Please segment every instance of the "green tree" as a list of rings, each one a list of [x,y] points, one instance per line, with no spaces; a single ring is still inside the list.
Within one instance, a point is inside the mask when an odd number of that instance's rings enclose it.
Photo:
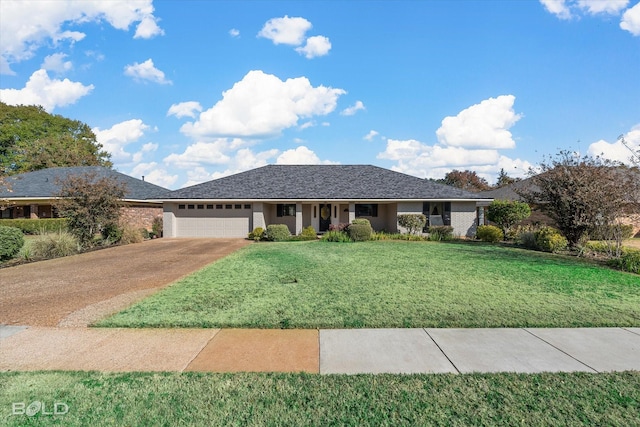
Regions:
[[[113,177],[98,177],[93,173],[89,174],[70,176],[60,183],[60,188],[55,205],[60,215],[68,219],[68,228],[71,233],[76,236],[83,246],[91,246],[95,235],[103,231],[118,226],[123,198],[126,192],[125,185],[119,182]]]
[[[518,201],[500,200],[495,200],[488,206],[487,217],[488,219],[498,225],[502,231],[505,239],[506,239],[512,226],[518,222],[527,218],[531,215],[531,211],[530,206],[526,203]]]
[[[482,191],[490,189],[490,187],[486,179],[478,176],[475,171],[464,170],[466,171],[453,170],[445,175],[443,183],[449,185],[468,191]]]
[[[635,168],[630,169],[618,163],[597,157],[586,156],[582,157],[567,151],[561,151],[556,157],[545,160],[540,164],[538,173],[531,173],[531,186],[517,191],[527,202],[538,204],[541,210],[554,220],[557,227],[567,239],[571,246],[576,246],[583,240],[590,228],[599,227],[614,229],[620,218],[640,212],[640,172]]]
[[[408,234],[415,234],[420,231],[425,227],[426,223],[426,216],[423,214],[402,214],[397,217],[399,225],[407,230]]]
[[[97,141],[94,133],[87,124],[58,115],[49,114],[41,106],[11,106],[0,102],[0,175],[8,175],[38,170],[51,167],[76,166],[98,166],[111,167],[110,156]]]
[[[514,183],[518,181],[520,179],[511,177],[505,172],[503,168],[502,167],[499,173],[495,187],[496,188],[500,188]]]

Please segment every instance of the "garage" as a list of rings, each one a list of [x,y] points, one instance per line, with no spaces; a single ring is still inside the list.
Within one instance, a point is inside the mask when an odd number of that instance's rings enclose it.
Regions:
[[[175,216],[174,223],[175,231],[177,236],[186,237],[206,237],[245,238],[251,230],[251,222],[250,220],[252,212],[250,204],[220,204],[216,205],[208,204],[178,204],[174,212]]]

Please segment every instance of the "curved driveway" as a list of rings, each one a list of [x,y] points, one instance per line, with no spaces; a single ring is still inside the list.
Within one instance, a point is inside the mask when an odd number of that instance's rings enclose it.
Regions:
[[[243,239],[157,239],[141,243],[104,249],[74,256],[32,263],[0,269],[0,325],[59,326],[85,326],[98,319],[121,309],[184,276],[250,243]]]

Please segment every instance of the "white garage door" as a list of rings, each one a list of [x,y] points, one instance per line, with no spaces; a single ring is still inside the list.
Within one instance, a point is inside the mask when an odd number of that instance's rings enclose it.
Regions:
[[[246,237],[249,232],[249,217],[221,218],[192,218],[176,218],[177,236],[184,237]]]

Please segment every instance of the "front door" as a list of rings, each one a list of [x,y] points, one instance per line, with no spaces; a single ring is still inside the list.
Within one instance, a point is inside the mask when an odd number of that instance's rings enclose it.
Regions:
[[[328,231],[331,223],[331,204],[320,204],[319,207],[320,214],[319,223],[319,232],[324,232]]]

